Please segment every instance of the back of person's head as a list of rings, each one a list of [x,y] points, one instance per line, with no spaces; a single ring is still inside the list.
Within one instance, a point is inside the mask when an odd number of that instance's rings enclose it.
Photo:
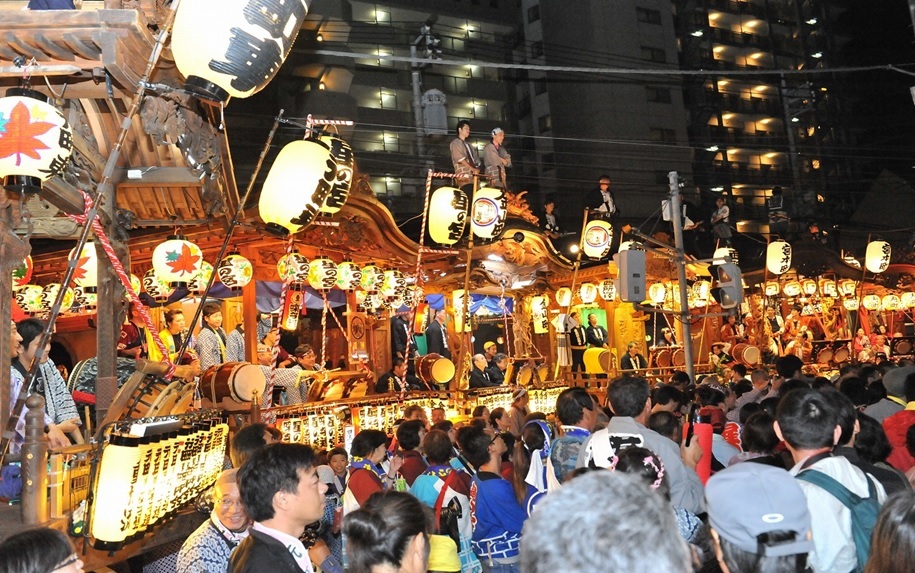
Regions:
[[[239,469],[237,475],[239,490],[247,512],[250,518],[255,521],[265,521],[273,518],[275,514],[273,500],[276,493],[281,492],[293,493],[297,492],[301,477],[298,470],[309,470],[313,467],[314,453],[311,447],[303,444],[275,443],[267,446],[254,453]]]
[[[680,444],[681,425],[680,421],[673,413],[666,411],[660,411],[651,414],[648,420],[647,427],[663,436],[667,437]]]
[[[461,452],[468,461],[474,468],[478,468],[490,460],[489,448],[492,443],[492,438],[482,429],[472,426],[464,426],[458,432],[457,437]]]
[[[420,433],[425,430],[425,426],[421,420],[409,420],[399,425],[396,431],[396,435],[398,443],[403,450],[413,450],[419,447],[421,440]]]
[[[472,412],[472,416],[473,418],[477,418],[482,417],[485,411],[487,411],[487,406],[483,405],[477,405]]]
[[[676,408],[680,407],[684,400],[684,395],[679,389],[674,386],[666,384],[659,384],[652,390],[652,404],[656,406],[658,405],[665,406],[674,403]]]
[[[498,422],[506,413],[505,408],[500,407],[493,409],[490,413],[490,420],[489,418],[490,425],[494,428],[498,428]]]
[[[803,366],[803,361],[797,356],[792,354],[779,357],[775,363],[776,370],[779,376],[786,379],[794,377],[796,373],[800,372]]]
[[[752,391],[753,387],[752,382],[744,378],[743,378],[738,381],[732,384],[732,390],[734,394],[737,398],[741,397],[745,393]]]
[[[612,467],[615,471],[634,475],[641,479],[650,489],[656,491],[669,501],[670,497],[669,483],[666,477],[665,468],[659,456],[649,449],[641,447],[627,447],[620,450],[617,455],[616,464]]]
[[[904,386],[904,390],[905,398],[907,402],[911,402],[915,401],[915,372],[911,372],[906,376]]]
[[[447,433],[447,432],[451,431],[454,427],[454,423],[449,420],[443,420],[431,426],[431,429],[439,430]]]
[[[789,445],[796,449],[809,450],[833,446],[835,442],[834,435],[838,422],[838,416],[835,408],[827,396],[821,392],[808,388],[792,390],[779,401],[776,417],[782,436]]]
[[[760,408],[770,414],[774,418],[775,418],[778,405],[781,400],[777,397],[768,397],[759,402]]]
[[[709,479],[706,489],[709,521],[720,549],[719,561],[733,573],[792,573],[803,570],[807,554],[814,547],[810,540],[811,520],[805,495],[795,479],[784,469],[746,462],[737,464],[717,473]]]
[[[813,389],[830,388],[835,388],[831,381],[827,378],[823,376],[815,376],[810,384]]]
[[[911,425],[913,426],[909,426],[906,432],[906,447],[910,455],[915,456],[915,425]]]
[[[888,395],[900,398],[905,398],[905,385],[906,380],[910,374],[915,373],[915,367],[910,366],[906,366],[892,369],[885,374],[882,379]]]
[[[762,411],[762,407],[760,403],[756,402],[750,402],[743,405],[740,409],[738,416],[738,420],[739,424],[745,424],[750,417],[757,412]]]
[[[556,405],[556,414],[562,425],[578,425],[583,418],[585,409],[589,411],[594,410],[594,404],[588,392],[583,387],[571,387],[562,391],[557,398]]]
[[[724,403],[725,399],[725,394],[720,388],[720,386],[700,385],[696,390],[695,394],[698,401],[702,406],[717,406]]]
[[[860,407],[868,405],[870,397],[868,393],[866,382],[863,379],[853,376],[842,379],[838,386],[839,391],[850,399],[852,403],[855,407]]]
[[[36,338],[40,336],[46,326],[46,322],[35,318],[26,318],[16,323],[16,330],[22,339],[21,344],[23,348],[27,348],[32,342]]]
[[[683,388],[688,387],[691,381],[689,376],[687,372],[681,370],[673,371],[670,377],[670,384]]]
[[[548,424],[541,420],[533,420],[525,423],[520,436],[520,440],[516,442],[512,458],[514,469],[514,484],[515,493],[519,503],[523,503],[527,495],[528,487],[526,480],[533,455],[548,456],[552,436]]]
[[[744,452],[758,453],[763,454],[773,454],[780,441],[777,436],[773,426],[774,418],[764,411],[758,411],[749,417],[743,427],[741,435],[741,445]]]
[[[547,417],[545,413],[541,412],[530,412],[522,420],[523,424],[527,424],[529,422],[533,420],[539,420],[546,421]]]
[[[861,459],[869,463],[874,464],[886,461],[892,451],[892,446],[889,441],[882,425],[875,419],[863,413],[858,412],[857,417],[859,424],[859,432],[855,438],[854,449]]]
[[[747,368],[743,364],[737,363],[730,366],[731,370],[735,373],[741,378],[745,377],[747,374]]]
[[[427,507],[407,492],[385,491],[373,494],[362,507],[348,514],[344,519],[343,532],[346,537],[346,548],[348,563],[347,571],[351,573],[371,573],[374,567],[386,566],[394,570],[425,571],[429,553],[429,535],[432,531],[432,520]]]
[[[913,555],[915,555],[915,491],[905,490],[890,497],[881,508],[872,536],[870,555],[863,573],[894,573],[905,569],[904,563],[911,564]]]
[[[446,432],[434,429],[428,432],[424,438],[422,444],[423,451],[430,465],[444,465],[448,463],[452,456],[453,450],[451,442]]]
[[[761,385],[769,380],[769,374],[766,370],[762,369],[755,369],[751,374],[751,382],[755,385]]]
[[[644,378],[627,376],[615,379],[607,389],[607,399],[614,414],[623,417],[635,417],[642,413],[649,398],[650,390],[648,383]]]
[[[779,389],[779,396],[785,396],[793,390],[798,389],[806,389],[811,387],[806,381],[799,379],[793,379],[788,379],[783,382]]]
[[[41,527],[18,532],[0,542],[0,573],[51,573],[57,570],[74,555],[74,550],[68,538],[63,532],[45,527]]]
[[[383,431],[371,429],[366,429],[358,433],[354,438],[352,442],[350,451],[352,456],[357,457],[364,458],[378,448],[379,446],[387,444],[387,435]]]
[[[834,407],[837,418],[837,423],[841,429],[841,433],[837,445],[843,446],[849,443],[854,436],[854,431],[857,418],[857,411],[853,402],[843,393],[833,388],[824,388],[821,392],[826,396]]]
[[[521,540],[521,570],[527,573],[592,573],[600,571],[644,571],[674,573],[684,573],[692,571],[689,549],[677,532],[676,521],[668,503],[660,496],[652,493],[637,477],[618,472],[596,470],[577,477],[567,486],[546,496],[525,524]]]
[[[239,469],[252,454],[266,446],[268,442],[265,438],[265,434],[267,431],[267,425],[263,423],[254,423],[245,426],[238,430],[230,439],[230,449],[229,453],[232,466]]]

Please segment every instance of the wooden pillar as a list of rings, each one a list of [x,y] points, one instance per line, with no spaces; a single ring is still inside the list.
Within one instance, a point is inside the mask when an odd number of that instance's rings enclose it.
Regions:
[[[45,399],[37,394],[33,394],[26,401],[27,410],[26,417],[25,440],[21,449],[22,468],[22,491],[21,498],[23,522],[27,525],[33,525],[45,522],[48,518],[47,465],[47,442],[44,432]]]
[[[109,408],[118,390],[117,365],[117,344],[122,324],[126,315],[125,289],[115,272],[108,257],[99,241],[96,241],[98,260],[98,311],[96,316],[97,326],[96,336],[97,342],[98,377],[96,383],[96,427],[101,430],[99,424],[106,417]],[[126,244],[118,239],[122,232],[115,224],[115,213],[116,189],[110,189],[106,195],[108,199],[100,208],[100,213],[106,214],[110,223],[105,230],[118,258],[125,270],[130,271],[130,254]]]
[[[6,203],[9,199],[4,191],[0,190],[0,251],[0,431],[5,430],[10,422],[10,410],[17,397],[11,395],[10,363],[12,302],[12,270],[20,264],[29,253],[30,247],[28,243],[22,241],[14,232],[19,214],[15,204]],[[0,458],[4,457],[5,451],[0,450]]]
[[[257,364],[256,352],[258,343],[257,336],[257,327],[258,323],[257,318],[258,311],[256,305],[256,281],[252,279],[242,290],[242,307],[244,330],[245,352],[245,361]]]

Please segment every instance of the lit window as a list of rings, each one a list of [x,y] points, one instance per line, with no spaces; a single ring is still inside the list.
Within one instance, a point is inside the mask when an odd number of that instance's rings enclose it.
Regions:
[[[551,116],[548,114],[538,118],[538,128],[541,133],[551,130]]]
[[[397,133],[385,131],[383,134],[383,144],[384,150],[390,152],[399,151],[399,136]]]
[[[488,114],[488,104],[484,101],[479,101],[473,100],[471,103],[471,110],[473,117],[478,118],[487,118]]]
[[[386,10],[380,9],[375,9],[375,24],[389,24],[391,20],[390,12]]]
[[[396,93],[392,92],[380,91],[380,97],[381,109],[388,109],[393,110],[397,109],[397,102]]]

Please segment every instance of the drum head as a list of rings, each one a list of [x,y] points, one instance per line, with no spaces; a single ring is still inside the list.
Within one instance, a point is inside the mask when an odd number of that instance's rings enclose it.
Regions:
[[[759,364],[760,358],[760,352],[757,347],[748,345],[744,350],[742,354],[743,358],[744,364],[748,366],[755,366]]]
[[[908,340],[902,339],[897,342],[894,347],[893,352],[898,355],[904,355],[912,353],[912,343]]]
[[[846,346],[843,346],[834,350],[833,359],[836,363],[841,363],[847,361],[849,356],[849,351]]]
[[[685,352],[682,348],[674,350],[671,356],[671,362],[673,366],[678,367],[685,365]]]
[[[672,354],[670,348],[662,348],[657,351],[655,362],[657,366],[665,368],[671,366]]]
[[[446,358],[441,357],[433,363],[431,373],[433,381],[438,384],[443,384],[449,382],[454,377],[455,371],[455,366],[451,360]]]
[[[529,385],[531,381],[532,377],[532,370],[529,365],[525,364],[518,371],[517,380],[517,384],[525,386]]]
[[[549,376],[549,366],[543,363],[538,369],[538,374],[541,382],[546,382]]]
[[[817,362],[820,364],[828,364],[832,359],[834,355],[833,350],[827,347],[820,350],[817,354]]]

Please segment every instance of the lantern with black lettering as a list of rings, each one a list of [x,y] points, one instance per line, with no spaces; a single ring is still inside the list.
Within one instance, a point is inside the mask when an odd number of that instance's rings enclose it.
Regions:
[[[582,253],[591,258],[598,259],[606,257],[609,253],[613,236],[613,232],[611,224],[606,221],[597,219],[588,222],[585,228],[582,244]]]
[[[337,266],[337,272],[336,287],[342,290],[349,291],[353,291],[360,288],[361,285],[362,271],[360,267],[352,261],[347,259]]]
[[[865,266],[868,271],[877,274],[884,272],[889,266],[891,255],[891,247],[889,243],[885,241],[872,241],[867,245],[865,259]]]
[[[442,187],[435,190],[431,196],[428,217],[428,225],[430,236],[434,242],[444,245],[452,245],[461,239],[465,229],[468,201],[466,194],[461,190],[450,187]]]
[[[217,266],[216,271],[218,279],[228,288],[233,291],[239,291],[251,281],[253,277],[253,267],[249,260],[240,254],[234,253],[224,258]]]
[[[289,331],[295,331],[303,308],[306,294],[300,285],[291,285],[286,292],[286,297],[281,317],[280,328]]]
[[[187,287],[190,292],[196,294],[202,294],[206,289],[206,287],[209,282],[214,271],[214,267],[205,261],[201,262],[201,269],[194,278],[192,278]]]
[[[382,283],[380,291],[383,296],[389,298],[398,296],[403,294],[403,291],[406,286],[406,279],[403,273],[395,269],[384,271]]]
[[[337,177],[337,164],[329,148],[323,142],[312,140],[300,140],[289,143],[281,150],[269,172],[262,188],[258,204],[260,217],[266,224],[266,228],[269,232],[281,236],[296,232],[312,222],[333,187]]]
[[[336,177],[330,190],[320,209],[321,212],[332,214],[338,212],[346,202],[352,186],[354,167],[354,156],[351,146],[344,140],[337,135],[329,134],[318,138],[321,142],[328,146],[337,166]]]
[[[303,284],[307,283],[310,264],[307,258],[299,253],[294,252],[285,255],[278,260],[277,265],[277,270],[279,278],[284,282],[288,281],[294,283]]]
[[[507,200],[503,190],[494,188],[481,188],[475,192],[471,209],[471,230],[477,236],[483,239],[491,239],[500,235],[504,228],[507,215]]]
[[[362,276],[360,280],[361,288],[368,293],[374,293],[380,290],[384,277],[384,270],[371,263],[361,269],[362,273]]]
[[[308,282],[311,287],[317,290],[329,290],[334,287],[337,276],[337,266],[331,259],[322,256],[312,260],[309,265]]]
[[[767,246],[766,266],[769,271],[776,275],[781,275],[787,272],[791,268],[792,256],[792,247],[787,241],[777,240],[772,242]]]
[[[142,279],[143,283],[143,288],[147,294],[157,301],[165,301],[174,292],[173,288],[169,286],[168,282],[162,280],[157,274],[154,268],[147,271]]]

